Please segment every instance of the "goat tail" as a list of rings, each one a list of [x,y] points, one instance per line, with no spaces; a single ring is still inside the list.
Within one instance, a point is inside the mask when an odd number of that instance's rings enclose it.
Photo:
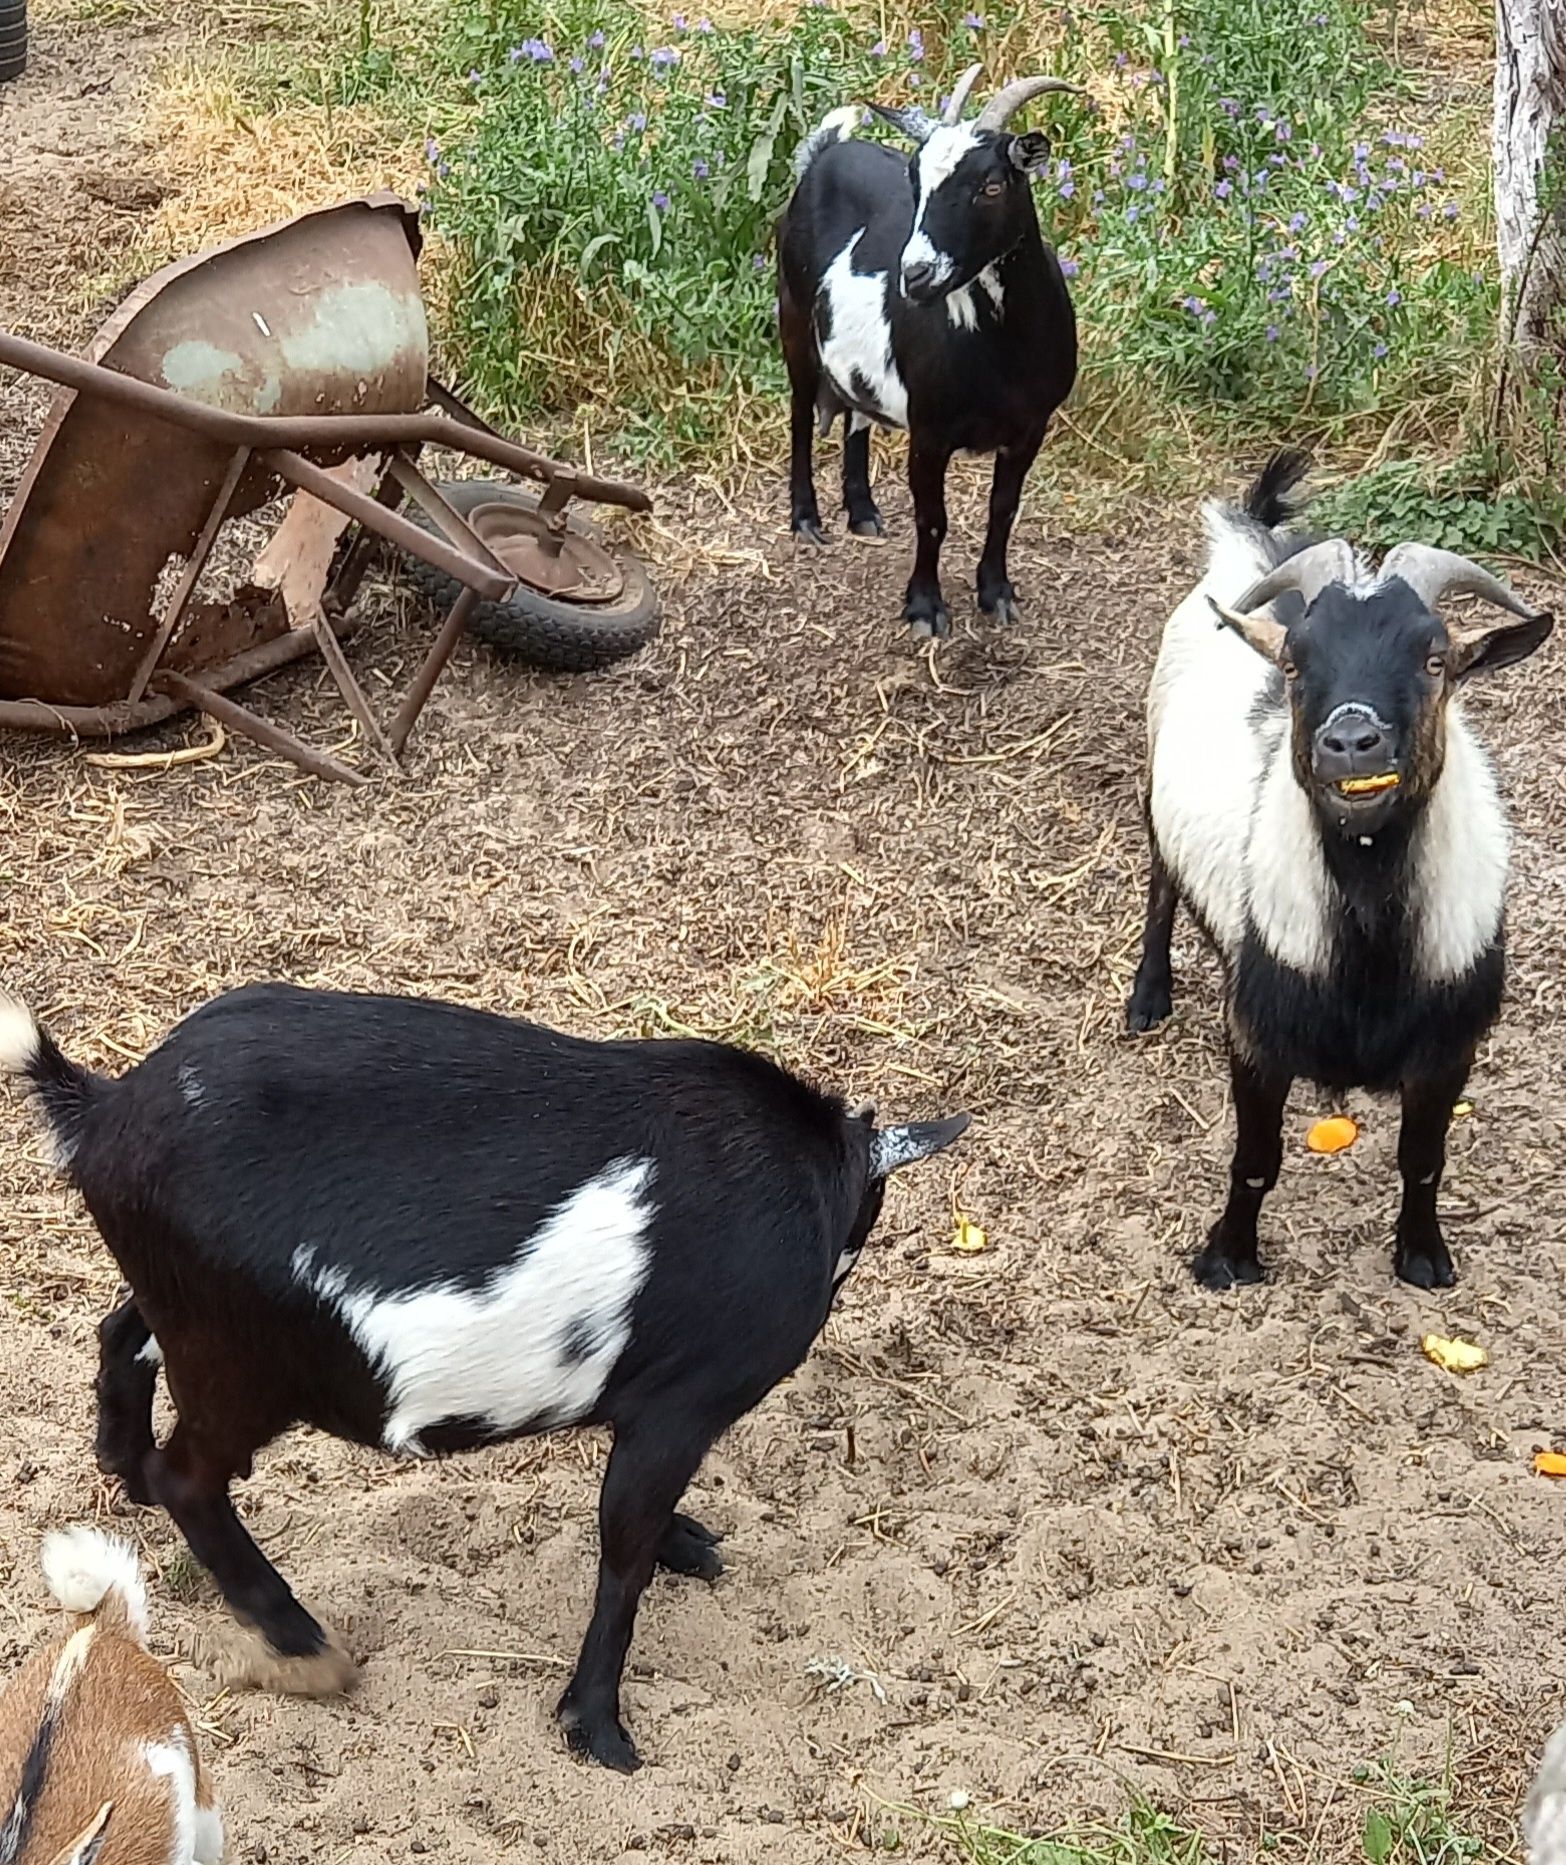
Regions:
[[[1312,463],[1309,453],[1296,449],[1278,449],[1268,460],[1246,494],[1243,508],[1247,516],[1270,530],[1275,530],[1289,523],[1298,516],[1305,502],[1297,492]]]
[[[40,1105],[57,1160],[66,1165],[73,1154],[86,1113],[100,1085],[99,1078],[66,1057],[26,1004],[8,993],[0,992],[0,1076],[19,1077]]]
[[[90,1617],[103,1631],[126,1637],[144,1646],[147,1629],[147,1597],[139,1558],[129,1542],[89,1526],[50,1531],[42,1543],[41,1564],[48,1587],[60,1606],[73,1613]]]
[[[1522,1818],[1526,1855],[1529,1865],[1566,1865],[1566,1724],[1555,1731],[1547,1745],[1537,1774],[1527,1799]]]
[[[825,148],[835,143],[849,140],[860,121],[860,109],[856,104],[839,107],[828,114],[817,128],[810,132],[799,145],[794,158],[794,169],[796,180],[802,179],[808,169]]]

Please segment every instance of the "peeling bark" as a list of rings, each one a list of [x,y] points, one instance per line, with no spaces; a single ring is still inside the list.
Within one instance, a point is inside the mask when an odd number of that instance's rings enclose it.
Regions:
[[[1511,335],[1526,349],[1551,340],[1562,348],[1566,306],[1566,193],[1559,184],[1544,188],[1546,153],[1558,124],[1557,149],[1566,135],[1566,0],[1496,0],[1497,47],[1493,146],[1495,199],[1500,259]],[[1555,165],[1566,171],[1566,149],[1560,149]]]

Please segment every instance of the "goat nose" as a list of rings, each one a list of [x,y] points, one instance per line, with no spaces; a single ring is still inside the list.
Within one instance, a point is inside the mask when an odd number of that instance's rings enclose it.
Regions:
[[[1355,777],[1380,775],[1394,767],[1393,748],[1387,730],[1366,708],[1346,707],[1336,712],[1316,733],[1313,760],[1318,781],[1336,784]]]
[[[912,297],[928,290],[933,286],[936,276],[936,267],[925,260],[909,264],[905,264],[902,269],[902,278],[904,295]]]
[[[1364,757],[1380,750],[1385,741],[1384,733],[1374,721],[1364,714],[1353,714],[1341,718],[1322,732],[1321,742],[1324,749],[1336,755],[1348,757]]]

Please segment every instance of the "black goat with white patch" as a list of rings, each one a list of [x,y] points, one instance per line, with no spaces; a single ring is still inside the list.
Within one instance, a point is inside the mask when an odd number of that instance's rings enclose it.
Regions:
[[[1177,900],[1185,903],[1225,960],[1231,1069],[1238,1128],[1227,1206],[1195,1262],[1196,1279],[1211,1289],[1260,1280],[1256,1220],[1281,1167],[1283,1108],[1293,1079],[1402,1094],[1399,1166],[1404,1188],[1394,1250],[1397,1276],[1421,1288],[1450,1286],[1456,1278],[1435,1211],[1449,1118],[1502,998],[1508,831],[1492,768],[1467,726],[1455,689],[1475,671],[1509,666],[1534,652],[1553,627],[1490,573],[1456,555],[1413,543],[1397,546],[1373,575],[1344,540],[1291,537],[1289,495],[1307,466],[1301,455],[1278,455],[1241,508],[1209,506],[1210,562],[1204,578],[1167,622],[1149,694],[1151,875],[1142,957],[1127,1015],[1133,1030],[1147,1030],[1171,1013],[1170,939]],[[1443,600],[1466,592],[1504,611],[1506,619],[1443,620]]]
[[[226,994],[195,1013],[123,1078],[102,1079],[69,1062],[22,1005],[0,999],[0,1070],[23,1077],[131,1292],[102,1325],[97,1456],[133,1498],[165,1507],[250,1634],[222,1667],[223,1679],[313,1693],[346,1687],[353,1667],[250,1539],[227,1494],[263,1446],[296,1423],[408,1455],[438,1454],[574,1424],[610,1424],[615,1434],[600,1497],[600,1565],[594,1615],[559,1713],[573,1747],[624,1771],[638,1762],[620,1719],[619,1686],[639,1599],[656,1565],[709,1579],[721,1571],[713,1535],[675,1509],[713,1441],[801,1363],[879,1215],[887,1173],[948,1145],[968,1118],[884,1130],[758,1056],[703,1041],[587,1042],[498,1016],[431,1001],[258,986]],[[163,1447],[153,1444],[150,1407],[160,1360],[179,1419]]]
[[[1076,319],[1060,263],[1041,235],[1029,185],[1050,153],[1043,134],[1010,134],[1008,120],[1035,95],[1077,88],[1054,78],[1025,79],[1001,90],[971,125],[959,119],[979,68],[966,72],[939,123],[917,109],[877,111],[920,145],[910,163],[886,147],[853,137],[857,109],[834,111],[802,146],[796,161],[797,187],[779,226],[779,320],[792,391],[791,522],[795,533],[824,544],[812,470],[812,423],[827,432],[839,412],[845,419],[844,502],[853,533],[879,537],[884,529],[869,482],[869,425],[908,429],[918,546],[903,613],[918,634],[946,634],[951,622],[939,582],[939,554],[946,532],[945,477],[954,453],[995,454],[989,525],[977,577],[978,607],[995,621],[1015,620],[1019,611],[1007,564],[1009,539],[1025,480],[1054,413],[1072,391],[1077,369]]]

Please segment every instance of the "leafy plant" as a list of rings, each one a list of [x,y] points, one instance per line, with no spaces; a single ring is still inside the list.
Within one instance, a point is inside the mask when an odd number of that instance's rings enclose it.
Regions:
[[[1313,517],[1319,525],[1350,537],[1368,549],[1381,552],[1409,538],[1478,557],[1501,555],[1537,559],[1557,552],[1566,540],[1566,498],[1552,488],[1506,479],[1495,456],[1467,455],[1448,465],[1432,467],[1416,461],[1384,463],[1356,477],[1318,501]]]

